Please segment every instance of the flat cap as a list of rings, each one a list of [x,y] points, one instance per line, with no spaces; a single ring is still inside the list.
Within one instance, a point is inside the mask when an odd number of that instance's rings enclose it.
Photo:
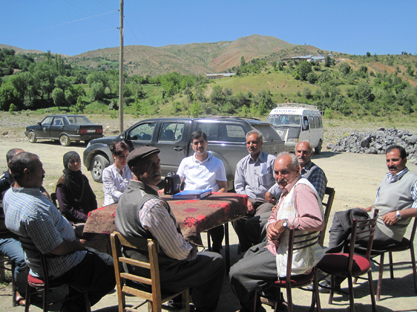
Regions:
[[[142,146],[144,147],[139,147],[134,150],[128,155],[127,160],[128,166],[131,167],[135,165],[138,161],[147,157],[153,154],[159,153],[161,151],[157,148],[152,146]]]

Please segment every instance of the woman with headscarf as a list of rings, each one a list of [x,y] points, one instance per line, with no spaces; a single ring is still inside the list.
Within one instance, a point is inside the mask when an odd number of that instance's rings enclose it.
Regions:
[[[64,154],[63,159],[64,167],[63,174],[59,179],[57,183],[56,190],[57,199],[59,203],[59,208],[61,212],[67,219],[69,221],[75,224],[78,223],[86,223],[88,212],[97,209],[97,204],[96,197],[92,189],[86,176],[81,173],[81,160],[79,154],[73,150]]]
[[[126,189],[129,183],[129,180],[133,177],[132,173],[127,164],[127,157],[129,154],[129,148],[127,144],[123,142],[113,142],[110,147],[114,160],[114,164],[107,167],[103,170],[103,175],[102,179],[103,183],[104,199],[104,206],[112,204],[118,202],[119,198]]]

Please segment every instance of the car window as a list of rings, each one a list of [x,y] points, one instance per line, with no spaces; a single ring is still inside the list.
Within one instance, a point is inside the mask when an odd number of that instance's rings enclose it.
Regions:
[[[199,130],[203,132],[207,135],[207,139],[209,142],[212,141],[218,141],[219,139],[219,124],[217,123],[198,123],[197,128]]]
[[[261,132],[264,138],[264,141],[270,141],[268,142],[275,141],[279,141],[281,140],[278,134],[270,125],[265,125],[252,125],[255,129]]]
[[[51,115],[50,117],[46,117],[41,123],[41,125],[45,127],[46,126],[50,126],[52,123],[53,118]]]
[[[133,140],[143,140],[148,141],[152,140],[153,132],[156,124],[157,123],[153,122],[152,123],[148,123],[140,124],[136,127],[131,130],[130,131],[128,135],[128,139]]]
[[[87,117],[83,116],[68,116],[67,118],[70,124],[92,124],[92,123]]]
[[[184,124],[182,123],[170,122],[166,122],[162,124],[160,136],[159,141],[177,141],[182,139]]]
[[[53,123],[54,126],[63,126],[63,121],[61,117],[55,117]]]
[[[227,125],[222,124],[220,127],[220,140],[224,141],[235,142],[245,142],[246,140],[246,133],[244,129],[241,125],[235,125],[225,124]]]

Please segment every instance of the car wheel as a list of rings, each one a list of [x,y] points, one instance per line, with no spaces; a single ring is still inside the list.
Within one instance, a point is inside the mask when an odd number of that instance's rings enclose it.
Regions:
[[[28,133],[28,139],[30,143],[36,143],[37,141],[36,134],[32,131]]]
[[[322,140],[320,140],[318,145],[316,146],[314,152],[315,150],[315,154],[320,154],[322,149]]]
[[[92,140],[84,140],[85,145],[89,145],[87,144]]]
[[[95,182],[102,182],[102,178],[103,170],[109,165],[109,161],[103,156],[101,155],[95,155],[93,159],[93,163],[91,171],[91,174]]]
[[[67,135],[63,134],[64,135],[61,135],[59,140],[61,145],[64,146],[69,146],[70,144],[70,139]]]

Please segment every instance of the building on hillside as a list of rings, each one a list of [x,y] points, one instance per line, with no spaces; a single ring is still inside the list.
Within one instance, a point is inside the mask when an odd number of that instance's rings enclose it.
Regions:
[[[209,79],[217,79],[226,77],[230,77],[235,75],[235,73],[217,73],[215,74],[208,74],[205,76]]]

